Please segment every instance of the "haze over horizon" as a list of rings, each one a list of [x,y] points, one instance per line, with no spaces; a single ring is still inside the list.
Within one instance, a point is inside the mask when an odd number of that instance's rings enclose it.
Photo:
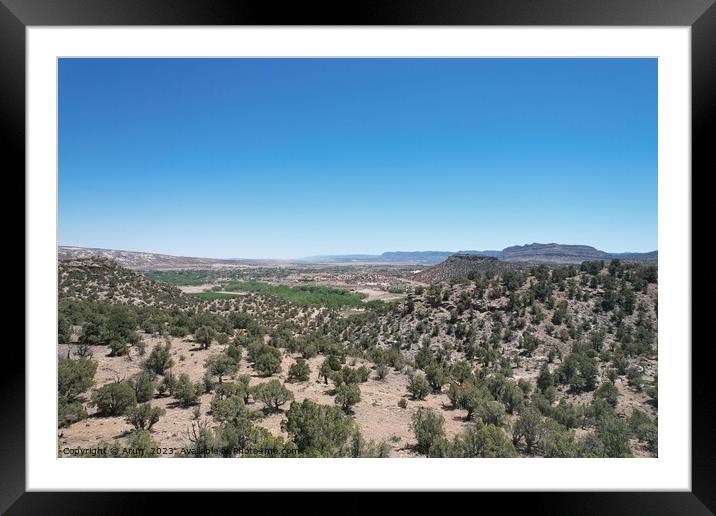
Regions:
[[[390,251],[493,250],[534,242],[590,245],[606,252],[647,252],[657,250],[657,61],[653,59],[65,59],[59,60],[58,213],[60,245],[115,249],[197,257],[294,259],[320,255],[377,254]]]

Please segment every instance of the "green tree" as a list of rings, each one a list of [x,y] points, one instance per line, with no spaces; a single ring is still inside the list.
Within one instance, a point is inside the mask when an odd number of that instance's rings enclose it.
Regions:
[[[217,355],[213,355],[206,359],[205,364],[206,371],[212,376],[217,378],[220,385],[223,381],[223,377],[226,376],[231,377],[237,373],[238,365],[232,357],[225,353],[222,353]]]
[[[447,375],[443,367],[435,364],[428,364],[425,369],[426,380],[427,380],[431,388],[434,393],[439,393],[442,391],[442,387],[446,384],[448,380]]]
[[[523,439],[525,443],[527,453],[531,453],[532,449],[538,441],[542,427],[542,418],[538,410],[532,406],[528,406],[523,411],[519,418],[513,426],[512,432],[514,445],[517,446]]]
[[[281,357],[280,352],[278,349],[268,346],[264,346],[258,354],[254,363],[254,368],[260,376],[268,377],[281,372]]]
[[[539,442],[540,447],[542,451],[542,455],[547,458],[572,458],[581,456],[579,445],[576,440],[574,431],[569,431],[563,426],[553,420],[546,418],[542,423]]]
[[[594,399],[600,399],[605,400],[612,408],[616,408],[618,400],[619,395],[619,391],[615,385],[608,381],[602,383],[598,389],[594,393]]]
[[[417,400],[421,400],[425,398],[430,391],[430,386],[424,376],[420,374],[413,374],[409,379],[409,383],[407,388],[408,392],[412,395],[413,399]]]
[[[125,449],[129,451],[124,456],[128,458],[153,458],[159,456],[158,450],[160,449],[158,443],[153,440],[149,431],[150,430],[134,429],[129,435]]]
[[[451,447],[450,456],[470,458],[476,457],[483,458],[497,458],[516,457],[517,453],[514,446],[502,428],[492,425],[472,425],[469,429],[462,433],[457,435]]]
[[[473,405],[468,410],[473,416],[476,419],[487,425],[501,426],[503,424],[504,414],[504,410],[501,404],[491,399],[484,397],[479,397],[472,401]]]
[[[308,364],[305,359],[299,357],[296,362],[289,367],[288,376],[288,382],[306,382],[309,378],[310,372],[310,368]]]
[[[109,343],[110,352],[109,356],[115,357],[118,356],[123,356],[128,354],[128,345],[126,341],[116,339],[112,339]]]
[[[263,402],[269,410],[279,411],[284,404],[294,399],[293,393],[288,389],[277,379],[273,379],[265,383],[259,384],[254,387],[253,394],[255,398]]]
[[[189,376],[185,372],[178,377],[173,389],[173,395],[180,403],[181,407],[189,407],[197,402],[199,394],[199,389],[196,384],[192,382]]]
[[[194,333],[195,341],[200,344],[202,349],[208,349],[213,341],[216,337],[216,333],[214,329],[208,326],[204,325],[199,327]]]
[[[635,408],[629,418],[628,423],[632,436],[641,441],[645,442],[650,452],[656,453],[658,449],[658,429],[656,423],[650,419],[648,415],[643,411],[637,408]]]
[[[62,397],[69,402],[74,401],[78,395],[92,387],[94,383],[94,378],[97,368],[97,363],[90,359],[84,358],[75,359],[63,358],[59,358],[58,363],[58,395]]]
[[[151,431],[153,426],[159,421],[160,417],[164,415],[166,411],[162,408],[158,407],[152,407],[150,403],[141,403],[143,404],[136,405],[127,409],[126,416],[126,421],[130,424],[137,430],[146,430]]]
[[[417,443],[416,450],[420,453],[428,456],[434,446],[445,438],[444,425],[444,418],[431,409],[420,407],[411,418],[411,429],[416,437]]]
[[[147,359],[142,362],[142,367],[154,375],[165,375],[163,374],[175,364],[171,356],[171,344],[168,342],[163,345],[159,344],[154,347]]]
[[[155,382],[152,377],[148,372],[144,371],[130,378],[127,383],[133,388],[137,402],[142,403],[149,401],[153,397],[156,386]]]
[[[242,350],[240,346],[235,343],[231,343],[227,348],[225,352],[228,356],[232,358],[237,365],[240,364],[242,356]]]
[[[63,427],[68,426],[87,417],[87,413],[83,405],[80,401],[69,401],[63,396],[58,396],[58,427]]]
[[[211,401],[211,412],[214,419],[219,422],[226,423],[235,423],[239,421],[250,420],[254,417],[244,401],[241,390],[234,390],[235,393],[229,395],[220,388],[217,391]],[[239,387],[237,384],[224,383],[222,387],[232,385]]]
[[[124,414],[128,408],[136,405],[136,398],[134,390],[130,385],[124,382],[114,382],[105,385],[93,392],[91,399],[91,403],[96,406],[100,414],[106,416],[116,416]]]
[[[318,376],[319,381],[322,377],[326,386],[333,371],[329,358],[326,358],[321,365]]]
[[[69,343],[71,335],[71,329],[70,322],[61,312],[58,316],[58,343],[60,344]]]
[[[354,383],[342,385],[336,389],[335,403],[341,406],[344,411],[349,412],[352,407],[360,401],[360,389],[358,385]]]
[[[287,432],[302,454],[308,457],[342,457],[348,453],[347,439],[354,429],[353,419],[345,414],[338,406],[321,405],[307,399],[301,402],[294,402],[286,413],[286,419],[282,424],[282,428]]]
[[[596,438],[602,443],[601,456],[609,458],[618,457],[632,457],[629,440],[630,433],[629,428],[625,421],[610,413],[606,413],[597,420]]]

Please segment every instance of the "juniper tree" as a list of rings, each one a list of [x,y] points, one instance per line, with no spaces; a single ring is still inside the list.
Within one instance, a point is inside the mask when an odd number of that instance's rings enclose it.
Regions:
[[[431,409],[420,407],[412,417],[410,427],[416,437],[417,443],[416,450],[420,453],[426,455],[430,454],[431,450],[437,443],[445,438],[444,423],[444,418]]]
[[[303,456],[312,457],[338,457],[345,456],[348,451],[347,439],[355,427],[353,419],[345,414],[338,406],[321,405],[307,399],[301,402],[294,402],[286,413],[286,418],[281,427],[287,432]]]
[[[78,395],[92,387],[97,368],[97,363],[91,359],[83,358],[74,359],[64,358],[59,358],[58,363],[58,395],[71,402],[75,400]]]
[[[206,371],[212,376],[217,378],[220,385],[223,381],[223,377],[226,376],[231,377],[236,374],[238,367],[236,361],[232,357],[225,353],[220,353],[222,354],[214,355],[206,359],[205,364]]]
[[[141,364],[144,369],[155,375],[164,375],[166,371],[174,365],[174,361],[171,355],[171,344],[168,342],[164,344],[159,344],[154,347],[148,357]]]
[[[153,427],[166,412],[163,408],[157,407],[152,407],[150,403],[144,403],[128,408],[126,414],[126,421],[132,425],[137,430],[146,430],[151,431]]]
[[[269,410],[279,411],[284,404],[294,399],[293,393],[288,389],[277,379],[273,379],[265,383],[259,384],[253,388],[253,396],[264,403]]]
[[[430,391],[430,386],[424,376],[419,374],[414,374],[409,378],[409,383],[407,388],[408,392],[412,395],[413,399],[420,400],[424,399]]]
[[[130,378],[127,383],[133,388],[137,402],[142,403],[149,401],[153,397],[156,386],[155,382],[147,371],[143,371]]]
[[[310,372],[310,368],[308,364],[305,359],[299,357],[296,362],[289,367],[288,376],[288,382],[306,382],[309,378]]]
[[[93,392],[91,399],[91,403],[96,406],[100,414],[106,416],[115,416],[122,415],[127,409],[136,405],[136,396],[133,388],[128,384],[124,382],[114,382],[105,385]]]
[[[360,389],[358,385],[354,383],[342,385],[336,389],[335,403],[341,406],[344,411],[348,412],[354,405],[360,401]]]

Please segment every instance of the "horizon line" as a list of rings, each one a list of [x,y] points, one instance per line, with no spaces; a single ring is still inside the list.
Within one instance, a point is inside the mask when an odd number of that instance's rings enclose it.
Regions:
[[[303,260],[314,258],[323,258],[349,256],[380,256],[387,253],[447,253],[456,254],[467,251],[482,252],[501,252],[510,247],[532,245],[538,244],[543,245],[581,246],[590,247],[608,254],[645,254],[658,252],[658,248],[646,251],[637,251],[633,250],[623,251],[605,251],[593,245],[585,244],[563,244],[555,242],[533,242],[522,244],[514,244],[501,249],[492,249],[486,248],[481,250],[466,248],[454,251],[450,250],[438,250],[434,249],[422,250],[398,250],[384,251],[380,253],[364,253],[360,252],[315,254],[304,256],[298,256],[282,258],[274,257],[266,257],[262,258],[245,256],[241,257],[237,256],[231,257],[216,257],[196,255],[178,254],[156,251],[122,249],[84,245],[57,244],[58,250],[62,247],[68,248],[87,249],[94,249],[104,251],[115,251],[133,253],[140,253],[160,255],[182,258],[193,258],[230,261],[233,260],[273,260],[280,261]]]

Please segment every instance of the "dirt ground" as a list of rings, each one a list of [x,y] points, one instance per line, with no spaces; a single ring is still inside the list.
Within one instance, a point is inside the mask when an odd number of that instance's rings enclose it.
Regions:
[[[399,300],[404,298],[407,294],[396,293],[392,293],[384,290],[365,288],[356,290],[356,292],[363,294],[366,296],[362,301],[367,302],[375,300],[379,300],[387,302]]]

